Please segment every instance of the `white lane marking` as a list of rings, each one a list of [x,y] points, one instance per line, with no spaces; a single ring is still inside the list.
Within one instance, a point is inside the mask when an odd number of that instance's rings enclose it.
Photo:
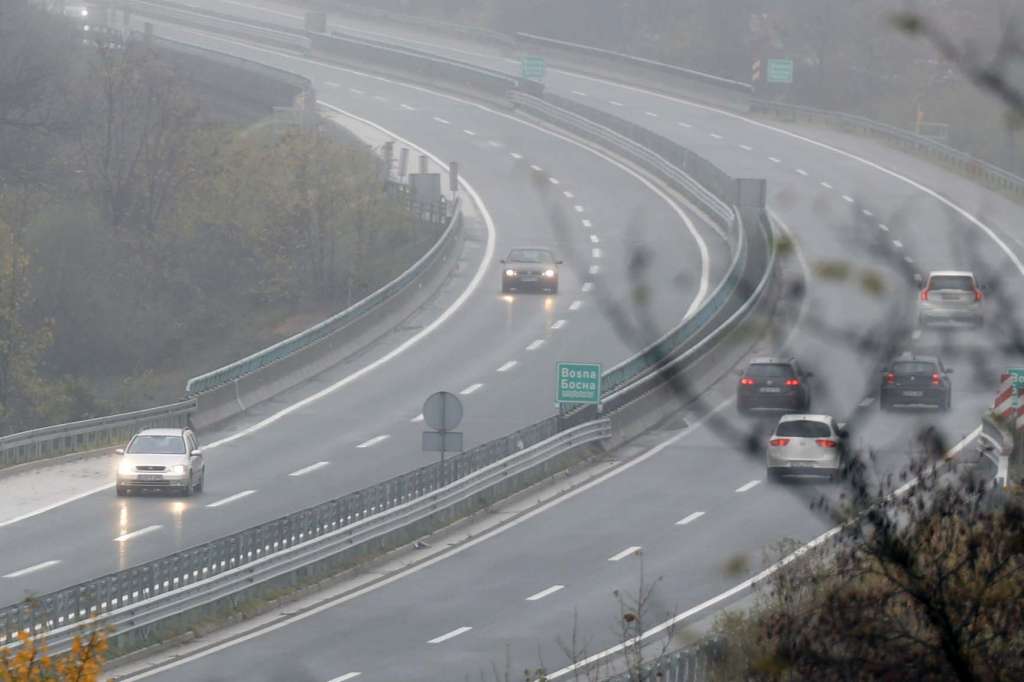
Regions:
[[[745,144],[740,144],[739,147],[744,150],[747,151],[753,151],[753,147],[750,146]]]
[[[864,408],[869,406],[874,403],[874,397],[867,397],[858,402],[858,407]]]
[[[581,213],[584,212],[584,207],[581,205],[576,205],[575,204],[574,209],[577,213]]]
[[[585,293],[591,291],[593,288],[593,283],[588,281],[582,284],[581,290]]]
[[[418,423],[424,421],[424,416],[422,413],[411,419],[412,424],[413,423]]]
[[[631,546],[608,558],[608,561],[612,562],[616,562],[621,560],[627,557],[635,554],[641,550],[641,546]]]
[[[874,216],[873,212],[868,209],[862,209],[862,214],[867,217],[872,217]]]
[[[802,176],[808,176],[808,172],[805,170],[797,167],[796,172]]]
[[[574,312],[578,310],[581,306],[583,301],[579,300],[575,300],[570,304],[568,308],[569,310]]]
[[[581,91],[576,90],[572,90],[571,93],[578,96],[585,97],[587,96],[587,94]]]
[[[659,116],[657,113],[649,111],[645,111],[645,115],[646,115],[653,118],[658,118]]]
[[[590,275],[595,275],[599,274],[600,270],[599,266],[595,264],[596,265],[591,265],[588,271]]]
[[[530,167],[532,171],[539,173],[543,172],[544,169],[538,165],[534,164],[533,163]]]
[[[50,567],[61,563],[61,560],[50,560],[18,570],[2,576],[5,578],[18,578]]]
[[[418,110],[414,107],[404,103],[403,103],[399,106],[403,109],[409,111],[416,111]]]
[[[601,243],[600,242],[600,240],[598,236],[594,234],[590,234],[590,241],[595,244]]]
[[[831,190],[833,187],[831,184],[825,181],[820,182],[820,184],[823,188]]]
[[[337,88],[342,86],[339,83],[331,81],[326,81],[325,83],[328,87]]]
[[[905,262],[909,264],[913,264],[914,262],[913,258],[909,256],[905,256],[904,259]]]
[[[918,329],[916,329],[912,334],[912,338],[915,340],[920,339],[922,335],[922,330]]]
[[[564,589],[565,585],[554,585],[546,589],[536,593],[526,598],[527,601],[537,601],[557,592]]]
[[[346,682],[362,675],[362,672],[349,672],[333,679],[328,682]]]
[[[879,223],[878,228],[884,232],[888,232],[889,231],[889,227],[885,224]]]
[[[487,230],[487,240],[483,256],[476,272],[467,286],[450,306],[422,330],[386,354],[333,384],[285,408],[253,425],[220,440],[206,445],[204,449],[211,449],[244,437],[268,426],[288,415],[348,385],[390,361],[421,341],[452,317],[478,289],[494,256],[496,229],[493,219],[474,187],[460,176],[459,182],[469,194],[481,215]],[[447,166],[440,158],[408,140],[377,124],[324,102],[318,102],[323,106],[379,130],[393,139],[427,156],[442,168]]]
[[[523,156],[521,154],[514,152],[510,152],[510,155],[513,159],[518,160],[522,160]]]
[[[570,191],[567,190],[563,192],[564,196],[569,199],[573,199],[574,198],[574,194]]]
[[[842,199],[851,204],[855,202],[854,198],[848,195],[844,194],[843,196],[842,194]]]
[[[722,140],[723,136],[719,134],[715,133],[709,133],[710,137],[717,140]]]
[[[609,104],[613,106],[620,107],[624,106],[622,103],[614,100],[609,100]]]
[[[554,177],[549,177],[548,179],[551,184],[555,185],[559,185],[560,181]]]
[[[565,319],[560,319],[551,324],[550,328],[554,330],[561,329],[566,323]]]
[[[388,101],[388,98],[384,96],[380,95],[374,95],[373,98],[374,99],[378,101],[384,102]]]
[[[443,118],[434,115],[433,120],[441,124],[446,125],[450,125],[451,122]]]
[[[512,360],[505,363],[497,369],[497,372],[503,373],[508,371],[515,367],[518,363],[516,360]]]
[[[359,449],[363,449],[367,448],[372,447],[386,440],[390,437],[389,434],[383,434],[374,437],[368,440],[363,442],[356,446]]]
[[[706,512],[702,511],[698,511],[692,513],[680,520],[675,523],[675,525],[686,525],[692,522],[705,515]]]
[[[354,94],[360,95],[364,95],[365,91],[359,89],[353,88],[349,88],[349,91]]]
[[[694,127],[689,123],[680,121],[676,124],[684,128],[690,128]]]
[[[100,492],[113,488],[116,484],[112,482],[86,491],[38,509],[10,519],[0,522],[0,528],[15,524],[19,522],[44,513]]]
[[[592,221],[588,219],[582,219],[580,223],[584,226],[582,227],[590,228],[593,226]]]
[[[462,626],[445,634],[427,641],[428,644],[437,644],[453,638],[472,630],[472,627],[468,626]]]
[[[778,164],[782,163],[781,159],[780,159],[776,157],[770,157],[772,156],[768,157],[771,162]]]
[[[537,339],[529,344],[526,348],[527,351],[534,351],[541,347],[544,343],[544,339]]]
[[[328,466],[329,462],[325,461],[321,461],[290,473],[289,477],[299,477]]]
[[[892,242],[893,246],[897,249],[902,249],[904,245],[903,244],[900,240],[893,240]]]
[[[471,136],[476,136],[476,132],[473,131],[468,129],[464,129],[463,131],[466,135]]]
[[[755,487],[761,483],[761,479],[752,480],[736,489],[735,492],[742,493],[750,490]]]
[[[592,251],[592,258],[599,259],[601,258],[602,254],[602,252],[600,248],[593,248]]]
[[[475,383],[463,389],[460,393],[462,395],[470,395],[476,392],[481,389],[485,385],[482,383]]]
[[[703,426],[706,421],[733,403],[734,399],[729,398],[711,409],[704,417],[633,459],[523,514],[507,524],[485,532],[474,538],[376,582],[351,592],[328,600],[315,607],[236,637],[211,644],[208,648],[144,670],[126,675],[122,679],[134,681],[150,677],[219,652],[296,623],[380,589],[474,547],[510,529],[518,526],[634,467],[650,459]],[[728,597],[751,585],[750,581],[730,591]],[[720,597],[700,606],[699,611],[718,602],[726,597]],[[609,654],[609,650],[590,658],[595,660]],[[979,427],[971,437],[976,437],[980,431]],[[558,674],[565,674],[566,668]],[[667,626],[657,631],[663,631]]]
[[[222,499],[210,504],[206,505],[209,508],[215,508],[229,504],[238,500],[254,494],[257,490],[246,490]]]
[[[657,635],[698,614],[749,589],[754,585],[765,580],[784,567],[816,547],[821,546],[840,531],[843,526],[836,526],[823,533],[756,575],[713,597],[664,621],[639,635],[552,673],[548,674],[547,679],[553,680],[586,668],[603,659],[620,653],[628,647],[634,647],[651,637]],[[982,427],[979,426],[951,449],[946,455],[947,459],[955,456],[981,433]],[[917,483],[916,477],[897,490],[895,494],[900,494]],[[733,401],[730,400],[715,408],[715,412]],[[671,440],[681,437],[677,434]],[[481,542],[486,535],[480,538]]]
[[[163,526],[159,525],[152,525],[147,527],[120,535],[112,539],[116,542],[122,543],[134,538],[159,530]]]

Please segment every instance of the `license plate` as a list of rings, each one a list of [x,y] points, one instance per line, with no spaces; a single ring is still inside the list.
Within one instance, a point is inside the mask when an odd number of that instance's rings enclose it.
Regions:
[[[903,396],[908,397],[923,397],[923,391],[903,391]]]
[[[521,281],[528,282],[530,282],[537,281],[538,277],[533,275],[524,275],[520,277]]]
[[[759,392],[766,393],[781,393],[781,387],[762,387]]]
[[[138,478],[143,481],[154,481],[163,480],[163,475],[159,474],[140,474]]]

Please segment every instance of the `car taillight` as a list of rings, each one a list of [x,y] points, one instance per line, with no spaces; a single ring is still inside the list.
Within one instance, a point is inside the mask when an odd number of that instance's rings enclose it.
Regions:
[[[821,447],[826,448],[833,448],[837,447],[838,443],[836,441],[829,439],[816,439],[816,444]]]
[[[931,379],[931,383],[937,385],[941,383],[941,378],[939,373],[933,373]]]
[[[790,438],[777,438],[770,440],[770,445],[778,447],[782,446],[786,446],[790,442]]]
[[[895,382],[896,377],[894,372],[888,372],[886,375],[886,383],[889,384],[894,384]]]
[[[755,384],[756,383],[754,379],[747,377],[745,377],[740,380],[740,384],[746,386],[750,386]]]
[[[796,387],[800,386],[800,380],[795,378],[785,380],[785,385],[788,387]]]
[[[982,300],[983,296],[981,290],[977,289],[976,288],[974,292],[975,296],[975,300],[976,302],[980,302]]]
[[[927,301],[929,293],[928,289],[926,289],[921,291],[920,296],[920,300],[925,301]]]

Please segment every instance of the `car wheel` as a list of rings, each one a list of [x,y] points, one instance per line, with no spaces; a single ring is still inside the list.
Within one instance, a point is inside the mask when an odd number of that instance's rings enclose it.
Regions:
[[[204,488],[205,480],[205,467],[202,472],[198,483],[195,488],[195,493],[202,493]]]
[[[766,477],[769,482],[780,482],[782,477],[779,472],[775,469],[768,468],[766,472]]]
[[[950,410],[952,406],[952,398],[951,393],[946,395],[945,400],[943,404],[941,409],[945,412]]]
[[[189,479],[187,484],[184,488],[182,492],[182,497],[191,497],[193,493],[193,482],[190,473]]]
[[[116,495],[119,497],[124,497],[128,495],[128,491],[126,486],[116,485]]]
[[[889,401],[883,395],[879,397],[879,406],[880,410],[885,411],[891,409],[891,405]]]
[[[502,293],[509,293],[511,289],[508,285],[503,283],[501,289]]]

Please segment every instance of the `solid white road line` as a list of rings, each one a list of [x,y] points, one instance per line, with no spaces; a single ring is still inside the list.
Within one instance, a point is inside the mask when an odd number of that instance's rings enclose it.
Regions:
[[[527,351],[534,351],[541,347],[544,343],[544,339],[538,339],[529,344],[526,348]]]
[[[703,516],[707,512],[701,511],[697,511],[676,522],[675,526],[676,525],[686,525],[694,521]]]
[[[581,306],[583,301],[579,300],[574,300],[569,306],[569,310],[574,312],[578,310]]]
[[[81,499],[114,487],[115,483],[112,482],[86,491],[41,508],[4,521],[0,523],[0,528],[15,524],[19,522],[44,513]]]
[[[584,226],[582,227],[591,228],[592,226],[592,221],[589,219],[582,219],[580,223]]]
[[[833,186],[829,183],[825,181],[823,181],[819,183],[823,188],[828,189],[833,189]]]
[[[61,563],[61,560],[50,560],[29,567],[12,572],[3,576],[5,578],[18,578],[47,568]]]
[[[782,162],[780,158],[774,157],[768,157],[771,162],[778,164]]]
[[[418,423],[424,421],[424,416],[422,413],[415,417],[410,421],[413,423]]]
[[[593,248],[592,251],[592,258],[599,259],[601,258],[602,254],[601,249],[599,248]]]
[[[588,281],[582,284],[581,290],[585,293],[591,291],[593,288],[593,283]]]
[[[878,226],[879,229],[885,232],[889,232],[889,228],[886,224],[879,223]]]
[[[758,480],[752,480],[736,489],[735,492],[742,493],[750,490],[760,484],[762,480],[756,479]]]
[[[537,601],[557,592],[564,589],[565,585],[554,585],[550,587],[526,598],[527,601]]]
[[[302,476],[322,468],[328,466],[329,462],[325,461],[321,461],[290,473],[289,476],[294,477]]]
[[[505,363],[497,369],[497,372],[503,373],[508,371],[515,367],[518,363],[516,360],[512,360]]]
[[[554,330],[561,329],[566,323],[565,319],[560,319],[551,324],[550,328]]]
[[[467,626],[463,626],[433,639],[427,641],[428,644],[438,644],[458,636],[472,630],[472,627]]]
[[[608,561],[613,562],[617,562],[627,557],[635,554],[641,550],[641,546],[631,546],[608,558]]]
[[[254,494],[257,490],[246,490],[222,499],[210,504],[206,505],[209,508],[215,508],[229,504],[238,500]]]
[[[362,449],[372,447],[388,439],[390,435],[386,434],[382,434],[374,437],[356,446],[357,448]]]
[[[600,269],[598,265],[591,265],[589,269],[589,274],[591,275],[595,275],[599,274]]]
[[[808,172],[802,169],[798,168],[797,167],[796,172],[802,176],[808,176]]]
[[[404,103],[403,103],[399,106],[403,109],[409,111],[416,111],[418,110],[414,107]]]
[[[433,120],[441,124],[446,125],[450,125],[450,121],[447,120],[443,118],[434,115]]]
[[[475,383],[463,389],[460,393],[462,395],[470,395],[476,392],[482,388],[485,385],[481,383]]]
[[[855,202],[854,198],[848,195],[844,194],[843,196],[842,194],[842,199],[851,204]]]
[[[903,244],[900,240],[893,240],[892,242],[893,246],[897,249],[902,249],[904,245]]]
[[[346,682],[362,675],[362,672],[349,672],[333,679],[328,682]]]
[[[114,542],[123,542],[160,529],[162,525],[153,525],[131,532],[125,533],[114,538]]]
[[[596,235],[593,234],[589,236],[592,243],[596,244],[600,243],[600,238]]]

